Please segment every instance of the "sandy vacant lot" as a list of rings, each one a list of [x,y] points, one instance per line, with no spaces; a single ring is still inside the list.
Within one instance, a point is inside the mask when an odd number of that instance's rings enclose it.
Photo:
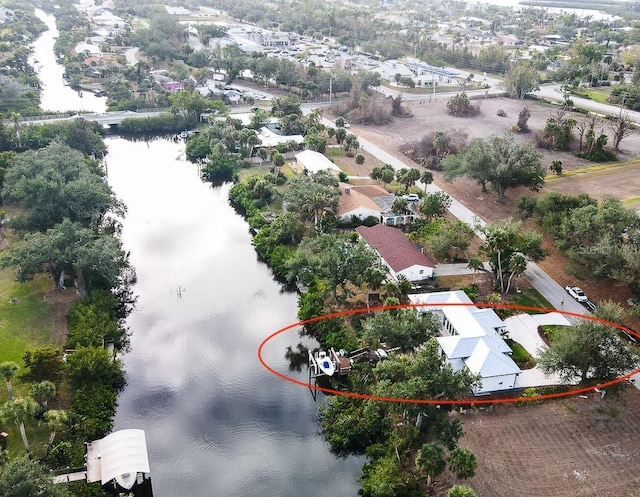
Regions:
[[[485,138],[492,135],[504,135],[517,121],[519,112],[526,105],[532,115],[528,122],[532,132],[514,135],[516,139],[522,142],[532,141],[535,132],[543,129],[548,118],[557,111],[557,107],[532,101],[521,101],[504,98],[493,98],[474,100],[480,105],[481,115],[473,118],[460,118],[447,115],[446,104],[448,97],[440,96],[433,102],[425,101],[410,101],[406,103],[413,113],[413,118],[397,119],[390,125],[382,127],[353,126],[357,133],[406,161],[409,166],[415,165],[400,152],[406,145],[438,130],[456,130],[467,135],[469,139],[478,137]],[[638,190],[640,183],[640,164],[629,165],[622,169],[615,164],[605,165],[597,172],[568,176],[563,179],[550,179],[539,195],[550,189],[565,191],[572,193],[583,192],[600,199],[613,196],[631,204],[640,201]],[[508,199],[504,205],[496,204],[494,194],[483,194],[475,183],[461,178],[450,184],[444,183],[441,174],[435,173],[435,180],[438,185],[477,212],[489,222],[515,215],[515,202],[522,193],[534,194],[525,189],[507,191]],[[549,165],[554,160],[562,160],[564,171],[597,165],[576,157],[572,153],[543,151],[543,163]],[[620,162],[635,159],[640,153],[640,132],[623,140],[619,156]],[[602,124],[601,129],[611,135],[607,122]],[[506,112],[506,117],[498,117],[498,109]],[[576,113],[575,118],[579,120],[584,117]]]
[[[577,397],[564,400],[549,401],[538,406],[498,406],[491,412],[479,411],[462,415],[466,434],[460,444],[471,449],[478,455],[479,464],[476,477],[468,481],[479,497],[558,497],[562,496],[601,497],[637,497],[640,493],[640,411],[637,407],[640,402],[640,391],[630,387],[619,399],[601,398],[599,394],[590,394],[588,399]]]

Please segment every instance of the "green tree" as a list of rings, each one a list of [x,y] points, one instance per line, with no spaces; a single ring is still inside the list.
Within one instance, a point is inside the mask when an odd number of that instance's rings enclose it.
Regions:
[[[408,495],[405,490],[407,486],[406,478],[402,474],[401,468],[396,458],[395,454],[377,458],[363,467],[363,476],[359,479],[362,486],[362,495],[368,497],[395,497],[399,495]]]
[[[412,186],[419,180],[421,176],[420,171],[416,168],[403,168],[398,170],[396,174],[396,178],[400,183],[404,185],[406,190],[409,191]]]
[[[26,451],[30,454],[31,452],[25,429],[24,423],[33,417],[37,407],[36,401],[29,397],[21,398],[17,397],[5,403],[0,409],[0,419],[3,419],[7,422],[16,424],[19,428],[22,440]]]
[[[365,156],[361,153],[357,153],[359,154],[356,154],[355,159],[356,164],[360,165],[364,164],[365,160]]]
[[[538,89],[538,72],[530,62],[519,62],[507,72],[501,84],[511,98],[524,99],[527,94]]]
[[[475,180],[484,187],[482,191],[486,191],[486,183],[490,183],[498,195],[498,201],[503,203],[506,198],[506,190],[513,187],[524,186],[536,192],[544,183],[545,169],[540,162],[541,156],[531,145],[521,145],[514,143],[512,136],[501,137],[493,136],[487,140],[479,139],[474,140],[469,148],[460,154],[450,155],[441,162],[445,172],[445,181],[452,181],[460,175],[465,175]]]
[[[22,456],[11,459],[4,465],[0,465],[0,494],[4,497],[71,497],[72,495],[64,485],[55,485],[40,463],[31,459],[27,456]]]
[[[617,335],[613,328],[598,322],[583,319],[577,321],[572,327],[561,327],[554,331],[550,345],[540,356],[538,364],[545,374],[557,373],[564,381],[569,381],[579,378],[582,383],[590,380],[598,383],[614,379],[636,368],[638,364],[638,357]]]
[[[424,185],[425,190],[425,194],[428,186],[428,185],[432,184],[434,179],[433,174],[431,171],[425,170],[421,173],[420,180]]]
[[[210,105],[209,101],[197,91],[192,91],[183,90],[172,94],[168,97],[173,112],[177,114],[179,113],[196,123],[199,121],[200,116]]]
[[[283,195],[289,210],[298,213],[301,219],[312,222],[316,233],[323,233],[323,219],[326,212],[335,212],[338,206],[339,192],[335,179],[329,184],[323,184],[315,179],[305,175],[301,175],[296,177],[289,182],[289,186]]]
[[[342,302],[352,293],[349,283],[358,287],[365,281],[365,276],[369,267],[378,264],[375,254],[361,241],[353,242],[345,235],[321,234],[315,237],[302,239],[295,257],[290,262],[288,281],[300,281],[309,285],[316,279],[324,280],[330,290],[334,301],[338,300]],[[339,295],[337,289],[341,290]]]
[[[473,275],[472,284],[475,284],[477,275],[478,272],[484,270],[484,265],[483,261],[479,258],[475,257],[473,257],[469,259],[467,267],[473,271]]]
[[[12,227],[23,230],[37,230],[44,231],[59,223],[66,217],[87,227],[98,229],[108,212],[122,213],[122,206],[116,199],[114,194],[101,175],[89,167],[82,154],[59,142],[54,142],[46,147],[35,151],[28,151],[16,157],[12,167],[6,173],[2,195],[3,200],[9,204],[20,206],[26,212],[13,218]]]
[[[52,345],[48,345],[43,347],[37,347],[26,351],[23,356],[24,363],[28,371],[21,376],[31,381],[39,381],[48,380],[55,382],[59,380],[63,366],[62,356],[63,357],[61,348]]]
[[[44,380],[32,384],[29,389],[29,396],[38,402],[42,408],[46,411],[48,406],[48,401],[54,398],[57,390],[55,385],[52,381]]]
[[[363,326],[362,340],[366,343],[377,348],[380,343],[385,343],[389,347],[399,347],[404,351],[411,351],[438,333],[440,329],[440,323],[432,313],[428,313],[421,317],[411,308],[391,311],[379,311],[372,317],[366,320]]]
[[[50,435],[48,441],[48,445],[50,449],[55,439],[57,430],[58,430],[65,425],[68,419],[68,412],[61,410],[50,410],[44,413],[44,418],[45,424],[49,427],[50,431]]]
[[[446,462],[442,445],[434,442],[424,444],[418,451],[415,462],[417,468],[426,474],[428,479],[427,485],[431,487],[432,478],[436,477],[443,473],[446,467]]]
[[[16,363],[11,361],[0,363],[0,373],[4,378],[7,386],[8,396],[9,400],[13,400],[13,396],[12,379],[15,375],[19,368],[19,367]]]
[[[451,258],[467,257],[467,251],[475,234],[473,230],[468,224],[461,221],[453,221],[442,218],[438,218],[427,225],[424,230],[420,230],[418,239],[422,240],[427,248],[429,253],[442,260]]]
[[[60,286],[64,284],[65,275],[74,272],[78,290],[82,295],[95,286],[110,288],[116,287],[121,273],[128,264],[119,240],[110,234],[98,234],[66,219],[44,233],[29,233],[0,258],[0,267],[17,267],[16,275],[19,282],[29,280],[46,266],[54,282]]]
[[[120,361],[113,359],[112,355],[105,349],[101,348],[87,347],[80,347],[67,357],[66,366],[69,379],[73,388],[78,388],[92,385],[97,383],[111,387],[116,390],[124,388],[126,381],[125,374]]]
[[[427,194],[420,203],[419,209],[421,214],[424,215],[428,222],[429,222],[436,218],[444,216],[451,205],[452,201],[451,197],[443,191],[438,191],[431,194]]]
[[[542,236],[535,232],[522,229],[522,223],[506,221],[488,225],[482,229],[485,236],[485,242],[480,248],[480,253],[488,258],[494,274],[498,288],[503,293],[508,291],[513,278],[523,273],[527,264],[527,259],[539,262],[545,255],[542,245]]]
[[[449,489],[446,497],[475,497],[476,495],[474,491],[469,487],[465,485],[455,485]]]
[[[450,470],[455,474],[457,478],[462,479],[472,478],[475,474],[477,466],[477,459],[475,454],[469,449],[462,447],[457,447],[448,454],[447,461]]]

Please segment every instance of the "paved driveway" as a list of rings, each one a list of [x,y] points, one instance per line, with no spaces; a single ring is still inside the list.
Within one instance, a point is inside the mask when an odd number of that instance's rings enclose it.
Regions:
[[[521,314],[507,318],[504,322],[510,338],[514,340],[524,347],[535,359],[539,359],[539,353],[547,347],[537,331],[539,325],[571,325],[571,322],[563,315],[559,313],[548,313],[535,315]],[[523,388],[563,384],[563,382],[558,375],[554,375],[546,376],[537,366],[528,370],[523,370],[517,379],[516,384],[517,388]]]

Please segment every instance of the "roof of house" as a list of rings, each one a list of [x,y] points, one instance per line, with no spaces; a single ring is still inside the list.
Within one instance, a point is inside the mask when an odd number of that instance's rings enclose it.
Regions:
[[[371,227],[361,226],[356,229],[360,235],[371,247],[375,248],[387,264],[396,272],[404,270],[412,266],[419,265],[427,267],[434,267],[434,262],[429,259],[415,247],[399,228],[378,224]]]
[[[376,201],[377,198],[389,195],[385,189],[377,185],[367,185],[357,186],[344,183],[340,183],[339,187],[342,194],[340,197],[337,215],[342,216],[359,208],[363,208],[382,213],[383,209]]]
[[[316,173],[322,170],[329,170],[340,171],[339,167],[324,155],[318,152],[310,150],[306,150],[296,154],[295,157],[298,163],[305,169],[311,173]]]
[[[477,343],[471,355],[464,361],[466,366],[472,374],[480,375],[482,378],[486,378],[514,374],[519,374],[521,370],[509,355],[495,351],[485,339],[480,339]]]
[[[259,131],[257,135],[260,140],[261,146],[268,147],[275,147],[276,145],[292,141],[298,144],[304,143],[304,137],[298,134],[296,135],[281,135],[276,133],[270,129],[266,127],[262,127]]]
[[[91,442],[87,448],[87,481],[92,482],[99,481],[103,484],[128,473],[150,473],[146,444],[145,431],[137,429],[126,429],[114,432],[101,439]]]
[[[498,331],[505,325],[492,308],[478,308],[464,291],[437,292],[426,294],[415,294],[408,296],[413,304],[431,304],[425,307],[426,310],[433,309],[445,317],[455,330],[457,334],[435,338],[449,360],[462,359],[471,373],[479,375],[483,378],[521,373],[520,369],[510,356],[511,350]]]

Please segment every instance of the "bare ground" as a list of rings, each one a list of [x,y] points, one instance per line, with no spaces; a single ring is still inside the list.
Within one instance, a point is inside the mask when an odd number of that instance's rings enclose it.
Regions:
[[[628,388],[619,399],[609,398],[601,399],[599,394],[590,394],[588,399],[577,397],[564,400],[547,401],[540,405],[517,406],[511,405],[498,406],[490,410],[470,412],[462,415],[466,434],[460,444],[476,452],[479,462],[477,476],[467,482],[475,491],[478,497],[548,497],[569,496],[592,497],[637,497],[640,492],[640,412],[637,408],[640,398],[640,392],[634,388]]]

